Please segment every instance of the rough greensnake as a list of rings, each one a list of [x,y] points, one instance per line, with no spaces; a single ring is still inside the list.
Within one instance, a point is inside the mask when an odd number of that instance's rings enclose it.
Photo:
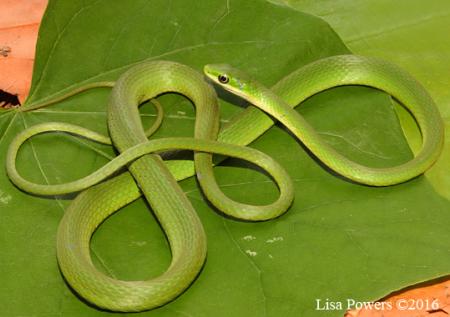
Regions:
[[[289,176],[279,164],[267,155],[246,146],[265,132],[278,120],[286,127],[323,163],[337,173],[354,182],[375,186],[386,186],[404,182],[421,174],[429,168],[439,156],[443,142],[443,124],[434,102],[422,86],[403,70],[382,60],[352,55],[342,55],[322,59],[307,65],[283,78],[270,90],[244,73],[227,65],[208,65],[204,67],[204,74],[216,84],[248,101],[251,105],[219,130],[219,111],[217,97],[213,88],[198,71],[177,63],[164,61],[143,62],[129,69],[114,83],[96,83],[81,87],[70,93],[40,105],[25,107],[22,112],[51,104],[84,90],[100,86],[113,86],[107,110],[110,138],[80,127],[64,123],[49,122],[30,127],[16,136],[7,153],[7,173],[14,184],[22,190],[39,195],[55,195],[81,191],[64,214],[57,233],[57,256],[60,268],[66,280],[81,296],[99,307],[115,311],[141,311],[164,305],[182,293],[195,279],[204,263],[207,251],[205,234],[201,223],[189,200],[177,184],[177,180],[196,175],[205,196],[217,209],[234,218],[250,220],[266,220],[278,217],[290,207],[294,194],[293,184]],[[338,153],[326,143],[294,108],[304,100],[319,92],[341,85],[361,85],[374,87],[385,91],[399,101],[414,117],[420,129],[423,141],[421,151],[411,160],[397,167],[373,168],[363,166]],[[171,264],[161,276],[144,281],[126,281],[113,279],[95,268],[90,257],[90,240],[97,227],[109,216],[142,195],[149,202],[169,241],[172,257]],[[65,184],[45,185],[31,183],[20,176],[16,169],[16,157],[22,144],[32,136],[49,131],[61,131],[91,139],[102,143],[113,144],[120,154],[102,168],[84,178]],[[253,163],[269,174],[279,188],[279,198],[272,204],[265,206],[254,206],[233,201],[223,194],[214,177],[212,153],[239,158]],[[147,136],[155,131],[160,121],[146,134],[141,123],[138,106],[146,101],[168,92],[176,92],[189,98],[196,108],[195,137],[154,139],[148,140]],[[194,151],[194,161],[163,161],[157,153],[181,149]],[[111,176],[125,166],[128,170],[117,176]]]

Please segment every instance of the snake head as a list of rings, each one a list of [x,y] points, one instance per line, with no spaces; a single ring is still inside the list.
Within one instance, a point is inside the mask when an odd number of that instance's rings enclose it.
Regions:
[[[254,82],[249,75],[227,64],[209,64],[204,66],[204,72],[206,76],[214,82],[228,91],[245,99],[248,100],[254,87],[253,87],[252,83]]]

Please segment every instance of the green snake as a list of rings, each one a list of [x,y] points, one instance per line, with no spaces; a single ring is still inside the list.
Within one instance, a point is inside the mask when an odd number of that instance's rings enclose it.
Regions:
[[[292,202],[294,194],[293,182],[283,168],[267,155],[245,146],[260,136],[278,120],[285,126],[325,165],[351,181],[374,186],[385,186],[404,182],[423,173],[437,160],[443,144],[443,124],[434,102],[421,85],[400,68],[379,59],[350,55],[342,55],[325,58],[309,64],[286,76],[270,89],[264,86],[241,71],[226,65],[206,65],[203,73],[216,84],[248,101],[251,105],[219,130],[219,111],[216,93],[203,76],[191,68],[174,62],[160,61],[143,62],[129,69],[114,83],[90,84],[64,96],[49,101],[47,105],[89,88],[100,86],[113,86],[108,106],[108,125],[110,138],[78,126],[53,122],[33,126],[18,134],[12,142],[7,154],[7,172],[13,183],[24,191],[41,195],[55,195],[81,191],[65,213],[58,229],[57,238],[57,256],[60,268],[67,282],[83,297],[99,307],[115,311],[141,311],[164,305],[182,293],[194,280],[203,266],[207,252],[205,232],[195,211],[176,181],[196,175],[206,197],[217,209],[234,218],[250,220],[265,220],[278,217],[288,209]],[[423,138],[422,148],[412,160],[396,167],[374,168],[363,166],[341,155],[325,142],[294,108],[310,96],[330,88],[343,85],[366,85],[385,91],[399,101],[415,118]],[[97,270],[90,258],[90,240],[97,227],[109,216],[142,195],[149,202],[168,239],[172,256],[171,264],[163,274],[145,281],[127,281],[115,279]],[[21,145],[32,136],[49,131],[61,131],[92,139],[98,142],[114,145],[121,154],[95,172],[81,179],[64,184],[47,185],[30,183],[17,172],[15,161]],[[268,173],[279,188],[279,198],[268,206],[253,206],[234,201],[225,196],[216,182],[213,171],[212,153],[226,157],[230,156],[249,161]],[[155,130],[160,121],[147,133],[143,130],[138,107],[144,102],[171,91],[188,97],[196,108],[194,137],[176,138],[148,139],[148,135]],[[180,149],[194,151],[194,161],[163,161],[158,153]],[[129,170],[115,176],[116,172],[125,166]],[[25,108],[24,111],[38,108],[42,105]]]

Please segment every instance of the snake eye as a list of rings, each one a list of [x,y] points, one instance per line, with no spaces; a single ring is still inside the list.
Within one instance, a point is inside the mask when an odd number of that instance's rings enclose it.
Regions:
[[[224,74],[220,74],[218,77],[218,81],[223,84],[225,84],[229,82],[229,80],[228,76]]]

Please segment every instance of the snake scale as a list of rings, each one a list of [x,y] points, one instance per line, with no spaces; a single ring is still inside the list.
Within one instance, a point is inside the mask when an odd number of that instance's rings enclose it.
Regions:
[[[234,218],[257,221],[275,218],[285,212],[291,204],[294,194],[293,183],[284,169],[270,157],[263,153],[245,146],[257,138],[278,121],[290,130],[318,159],[332,170],[354,182],[375,186],[386,186],[404,182],[423,173],[437,160],[443,144],[443,124],[434,102],[422,86],[403,70],[382,60],[354,55],[342,55],[320,59],[301,68],[285,77],[269,89],[244,73],[227,65],[205,65],[204,75],[216,84],[248,101],[251,105],[220,129],[218,101],[215,91],[202,75],[187,66],[167,61],[142,62],[126,71],[114,84],[108,83],[90,84],[46,104],[54,103],[86,89],[98,86],[114,86],[109,100],[107,120],[110,138],[81,127],[65,123],[49,122],[30,127],[16,136],[7,153],[7,172],[12,182],[24,191],[41,195],[55,195],[81,191],[64,214],[57,233],[57,258],[64,277],[77,293],[96,306],[113,311],[139,311],[151,309],[165,304],[181,294],[194,280],[203,266],[207,250],[205,233],[199,218],[177,181],[195,174],[207,199],[222,212]],[[304,100],[319,92],[341,85],[361,85],[375,87],[393,96],[413,115],[420,129],[423,141],[421,151],[411,160],[396,167],[372,168],[361,165],[340,154],[325,142],[294,108]],[[172,256],[171,264],[161,276],[142,281],[127,281],[115,279],[97,270],[90,258],[90,240],[97,227],[109,216],[142,195],[146,197],[168,239]],[[16,158],[21,145],[33,135],[51,131],[61,131],[113,145],[121,153],[100,169],[81,179],[63,184],[46,185],[32,183],[23,178],[16,170]],[[223,194],[214,177],[212,154],[234,157],[249,161],[268,173],[279,187],[279,198],[269,206],[254,206],[233,201]],[[142,127],[138,107],[144,102],[168,92],[180,93],[191,100],[196,109],[194,137],[150,139]],[[179,149],[194,151],[194,161],[163,161],[157,153]],[[128,170],[112,178],[116,172],[124,167]],[[24,112],[38,107],[25,107]]]

